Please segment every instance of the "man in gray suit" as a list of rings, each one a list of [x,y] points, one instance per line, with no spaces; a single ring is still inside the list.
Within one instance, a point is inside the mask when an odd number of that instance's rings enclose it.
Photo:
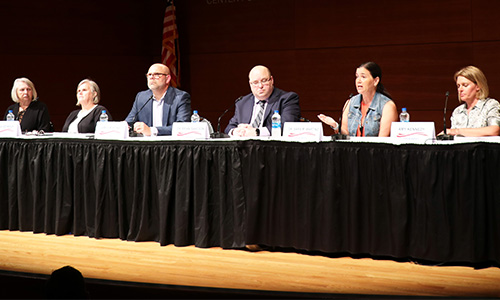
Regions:
[[[190,95],[186,92],[170,86],[170,71],[168,67],[162,64],[158,63],[152,65],[149,69],[146,75],[149,89],[138,93],[132,108],[126,119],[135,132],[140,133],[146,136],[167,135],[172,135],[172,124],[175,122],[189,122],[191,114],[191,102]]]
[[[282,129],[285,122],[298,122],[300,118],[299,96],[293,92],[287,92],[274,87],[274,80],[269,69],[261,65],[256,65],[249,73],[249,83],[252,93],[243,97],[236,103],[234,116],[230,120],[224,132],[232,136],[253,136],[261,134],[261,129],[266,129],[267,133],[270,134],[272,125],[271,118],[274,110],[278,110],[281,116]]]

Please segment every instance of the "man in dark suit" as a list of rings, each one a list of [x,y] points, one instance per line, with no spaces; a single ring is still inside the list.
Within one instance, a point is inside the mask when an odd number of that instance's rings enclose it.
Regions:
[[[168,67],[162,64],[157,63],[152,65],[149,69],[146,75],[149,89],[138,93],[132,108],[126,119],[126,120],[133,128],[135,132],[140,133],[146,136],[165,135],[172,135],[172,124],[175,122],[189,122],[191,114],[191,101],[188,93],[170,86],[170,71]]]
[[[281,116],[282,129],[285,122],[297,122],[300,118],[299,96],[293,92],[286,92],[280,89],[274,87],[274,80],[269,69],[264,66],[259,65],[252,68],[249,74],[249,82],[252,93],[245,96],[236,103],[234,115],[225,130],[226,133],[232,136],[253,136],[258,135],[264,127],[269,134],[271,132],[272,124],[271,118],[274,110],[278,110]],[[263,109],[264,113],[259,116],[259,110]]]

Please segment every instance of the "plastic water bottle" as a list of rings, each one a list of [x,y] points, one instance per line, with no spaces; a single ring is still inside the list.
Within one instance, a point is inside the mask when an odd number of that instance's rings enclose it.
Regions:
[[[200,117],[197,110],[194,110],[192,115],[191,117],[191,121],[192,123],[196,123],[200,121]]]
[[[402,113],[401,111],[399,118],[400,116],[400,122],[408,122],[410,121],[410,117],[409,113],[408,113],[406,108],[402,108]]]
[[[281,117],[278,110],[275,110],[273,115],[272,116],[272,131],[271,133],[272,137],[281,137],[282,132],[281,131]]]
[[[107,122],[108,120],[108,116],[106,112],[106,110],[102,110],[100,117],[100,122]]]
[[[7,115],[6,118],[7,121],[14,121],[15,119],[15,117],[12,111],[13,110],[9,110]]]

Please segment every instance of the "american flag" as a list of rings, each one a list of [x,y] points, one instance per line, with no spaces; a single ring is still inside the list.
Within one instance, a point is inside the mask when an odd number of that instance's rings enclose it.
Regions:
[[[169,67],[171,74],[171,80],[170,84],[174,87],[179,87],[180,71],[178,53],[178,34],[176,22],[175,8],[173,0],[167,1],[167,6],[164,17],[163,28],[162,55],[162,63]]]

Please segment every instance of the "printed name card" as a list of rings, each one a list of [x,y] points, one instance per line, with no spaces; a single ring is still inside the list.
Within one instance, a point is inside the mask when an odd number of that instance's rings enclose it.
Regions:
[[[94,138],[97,139],[124,139],[129,137],[128,123],[124,121],[110,121],[106,122],[97,122]]]
[[[393,122],[391,125],[391,138],[400,138],[410,140],[414,140],[431,139],[435,138],[435,129],[434,122]]]
[[[209,130],[207,122],[194,122],[196,123],[188,122],[174,122],[172,126],[172,137],[180,139],[209,139]]]
[[[323,127],[321,122],[286,122],[284,125],[283,138],[291,140],[298,140],[303,141],[301,140],[312,141],[321,141],[323,134]]]
[[[0,137],[14,137],[21,136],[21,130],[19,121],[0,121]]]

